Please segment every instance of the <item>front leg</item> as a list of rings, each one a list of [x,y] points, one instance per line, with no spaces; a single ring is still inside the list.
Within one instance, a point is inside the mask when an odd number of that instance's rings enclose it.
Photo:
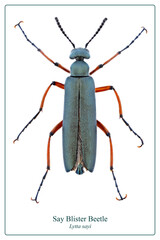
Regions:
[[[91,75],[95,72],[101,68],[105,65],[107,64],[112,60],[119,55],[125,50],[129,48],[135,41],[142,33],[144,31],[146,31],[147,34],[147,30],[143,27],[142,31],[134,38],[135,39],[131,41],[130,44],[129,43],[126,47],[119,51],[113,56],[105,62],[102,64],[98,65],[95,69],[90,72],[90,76]]]
[[[71,72],[60,64],[56,62],[55,62],[51,59],[39,48],[29,39],[28,38],[27,36],[20,25],[20,23],[24,22],[22,21],[21,21],[13,27],[17,28],[15,27],[18,26],[22,32],[24,36],[29,43],[31,43],[31,45],[35,47],[37,50],[38,51],[46,58],[48,59],[46,60],[48,60],[56,66],[69,73]]]
[[[109,131],[107,129],[101,122],[97,120],[97,125],[106,135],[107,136],[109,137],[110,147],[110,169],[112,173],[114,181],[115,181],[115,185],[117,189],[117,191],[120,197],[120,199],[116,198],[116,199],[120,201],[120,200],[124,200],[127,196],[127,195],[126,193],[125,197],[122,197],[121,193],[120,193],[118,185],[116,179],[113,169],[113,148],[112,144],[111,135]]]
[[[121,102],[118,94],[114,88],[113,86],[105,86],[103,87],[95,88],[95,92],[101,92],[109,90],[113,90],[116,96],[118,102],[119,108],[119,115],[120,117],[127,126],[129,127],[130,131],[132,131],[141,141],[141,145],[137,147],[139,147],[140,148],[144,143],[142,139],[130,126],[123,117],[122,108]]]

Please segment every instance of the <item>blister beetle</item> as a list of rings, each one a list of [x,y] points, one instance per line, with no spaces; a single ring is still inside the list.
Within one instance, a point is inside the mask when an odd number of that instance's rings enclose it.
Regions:
[[[95,164],[96,154],[97,126],[109,137],[110,149],[110,169],[112,173],[116,188],[120,198],[116,200],[123,200],[128,196],[122,197],[121,193],[120,193],[113,169],[113,147],[110,133],[102,123],[96,119],[96,114],[95,93],[104,91],[113,90],[117,99],[119,107],[119,113],[120,117],[129,128],[141,141],[140,148],[143,144],[143,139],[134,131],[123,117],[121,102],[118,94],[113,86],[107,86],[95,88],[94,81],[91,75],[115,58],[132,45],[137,38],[141,35],[143,31],[147,31],[144,27],[138,35],[126,47],[119,51],[112,57],[102,64],[98,65],[93,71],[89,72],[89,66],[83,59],[90,59],[90,54],[87,48],[88,45],[99,32],[108,18],[105,18],[91,39],[86,43],[85,48],[75,48],[74,44],[66,34],[63,29],[57,17],[55,19],[57,24],[63,34],[69,40],[73,47],[70,55],[70,59],[75,59],[75,62],[70,66],[70,71],[58,63],[49,58],[45,53],[32,42],[28,38],[21,26],[22,21],[15,25],[19,27],[27,41],[33,45],[43,56],[56,66],[71,74],[67,78],[64,84],[54,81],[49,86],[45,92],[42,99],[39,111],[22,130],[14,141],[18,140],[22,133],[28,126],[39,114],[42,111],[45,99],[48,92],[52,85],[65,90],[64,105],[64,112],[63,121],[59,122],[52,130],[49,135],[47,150],[47,169],[43,177],[35,197],[33,200],[37,202],[38,195],[44,180],[50,168],[50,141],[52,136],[63,126],[63,156],[66,173],[74,169],[77,174],[83,174],[85,169],[91,172],[93,172]]]

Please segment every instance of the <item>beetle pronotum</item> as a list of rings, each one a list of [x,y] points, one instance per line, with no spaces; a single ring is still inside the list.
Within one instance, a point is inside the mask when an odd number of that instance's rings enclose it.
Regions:
[[[74,49],[71,51],[70,58],[77,60],[70,66],[70,71],[58,63],[49,58],[46,54],[31,41],[30,41],[20,25],[22,21],[15,25],[19,27],[27,41],[33,45],[43,56],[56,66],[71,74],[66,80],[64,84],[54,81],[49,86],[44,93],[38,113],[34,116],[22,130],[13,142],[17,141],[22,133],[28,126],[39,114],[42,111],[45,99],[48,92],[52,85],[65,90],[64,111],[63,121],[59,122],[52,130],[49,135],[47,150],[47,169],[43,177],[41,182],[34,200],[38,203],[37,198],[42,185],[50,167],[50,141],[52,136],[63,126],[63,154],[65,169],[68,172],[74,169],[77,174],[83,174],[85,169],[91,172],[94,170],[96,155],[96,150],[97,128],[98,127],[109,137],[110,149],[110,169],[112,173],[116,188],[120,198],[116,200],[123,200],[128,196],[122,197],[118,187],[113,168],[113,147],[110,133],[102,123],[96,119],[96,114],[95,93],[104,91],[113,90],[119,105],[119,113],[120,117],[129,128],[141,141],[140,148],[143,144],[143,139],[134,131],[123,117],[121,102],[118,94],[113,86],[106,86],[95,88],[93,79],[91,75],[115,58],[132,45],[137,38],[145,31],[148,32],[144,27],[138,35],[126,47],[119,51],[104,63],[99,65],[89,73],[89,65],[83,60],[91,58],[87,46],[99,32],[103,26],[107,19],[107,18],[104,19],[96,32],[89,41],[85,44],[85,48],[75,48],[74,44],[66,34],[61,26],[58,18],[55,18],[58,26],[64,35],[70,42]]]

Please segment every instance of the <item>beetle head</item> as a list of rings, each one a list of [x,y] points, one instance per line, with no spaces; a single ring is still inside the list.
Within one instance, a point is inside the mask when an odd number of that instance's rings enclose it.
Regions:
[[[80,61],[84,59],[89,59],[90,58],[90,54],[88,50],[89,49],[83,48],[76,48],[72,50],[70,55],[70,59],[73,59],[80,60]]]

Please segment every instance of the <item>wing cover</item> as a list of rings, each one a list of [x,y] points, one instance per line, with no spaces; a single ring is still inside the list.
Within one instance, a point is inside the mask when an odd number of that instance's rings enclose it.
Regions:
[[[96,115],[95,94],[95,88],[93,79],[90,77],[85,77],[87,78],[82,78],[80,82],[80,125],[82,142],[83,160],[88,170],[92,172],[94,168],[96,155],[96,142],[97,136],[96,129],[97,131],[96,122]]]
[[[65,87],[64,109],[63,126],[63,152],[64,162],[65,168],[67,172],[71,170],[75,165],[77,161],[78,142],[79,130],[81,135],[83,161],[85,166],[88,170],[92,172],[94,168],[96,155],[96,117],[95,94],[95,88],[93,79],[90,77],[77,78],[71,77],[66,78]]]

